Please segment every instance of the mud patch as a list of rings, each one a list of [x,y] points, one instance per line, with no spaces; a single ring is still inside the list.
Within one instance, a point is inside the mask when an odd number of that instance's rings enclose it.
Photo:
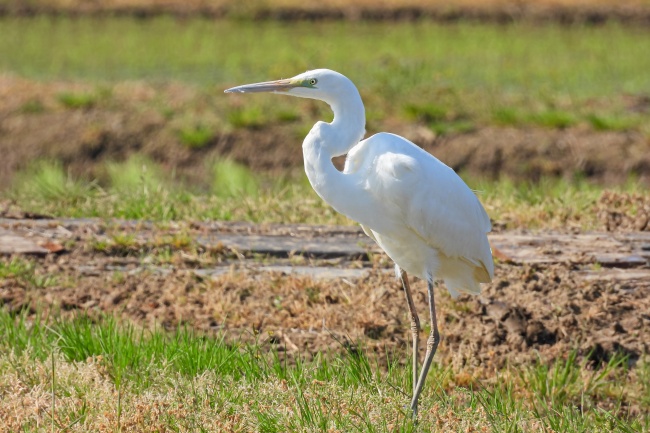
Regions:
[[[602,195],[597,204],[599,218],[608,231],[650,231],[650,198],[637,194],[619,193],[611,191],[606,191]],[[646,250],[650,250],[650,245],[648,245]]]
[[[336,353],[346,350],[346,345],[363,347],[368,353],[380,356],[388,351],[407,351],[410,339],[409,324],[401,287],[389,276],[381,272],[356,281],[344,279],[326,281],[277,274],[233,273],[204,280],[181,268],[164,276],[145,273],[127,276],[123,282],[114,275],[79,276],[69,262],[56,258],[44,265],[63,279],[74,282],[70,288],[60,285],[39,290],[29,288],[10,278],[0,283],[0,301],[9,311],[33,313],[42,307],[58,309],[64,314],[112,314],[148,326],[163,326],[173,331],[181,323],[209,333],[225,333],[234,339],[257,340],[278,346],[283,350],[310,356],[320,351]],[[465,297],[453,302],[444,290],[438,292],[438,308],[442,340],[437,362],[491,369],[532,362],[540,358],[545,361],[565,357],[573,348],[597,365],[617,354],[626,355],[632,365],[648,348],[650,316],[642,312],[649,310],[650,285],[630,287],[611,282],[586,284],[572,278],[570,266],[524,267],[500,266],[495,281],[479,298]],[[425,291],[421,284],[415,284],[416,304],[422,315],[427,311]]]

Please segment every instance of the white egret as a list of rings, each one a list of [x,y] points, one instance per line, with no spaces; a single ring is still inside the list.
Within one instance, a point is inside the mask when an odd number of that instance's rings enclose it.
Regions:
[[[374,240],[395,263],[396,274],[401,280],[406,296],[411,321],[413,364],[413,394],[410,407],[416,417],[419,397],[440,339],[437,323],[433,286],[435,281],[442,280],[453,297],[460,292],[476,294],[480,293],[480,283],[489,283],[493,278],[494,266],[487,234],[491,229],[490,219],[476,196],[453,170],[425,151],[406,139],[390,133],[379,133],[362,141],[365,131],[365,110],[358,90],[346,76],[331,70],[319,69],[300,74],[292,78],[239,86],[228,89],[225,93],[245,93],[268,92],[321,100],[329,104],[335,115],[332,123],[316,122],[302,145],[306,175],[317,194],[337,211],[358,222],[366,234]],[[411,294],[407,273],[420,277],[427,282],[431,327],[424,363],[418,377],[418,346],[420,325]],[[343,172],[334,167],[331,158],[347,154]]]

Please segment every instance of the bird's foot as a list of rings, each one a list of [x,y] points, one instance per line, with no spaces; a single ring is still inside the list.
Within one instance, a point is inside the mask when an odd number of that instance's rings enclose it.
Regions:
[[[410,413],[411,414],[411,418],[415,426],[417,424],[418,418],[418,410],[416,405],[415,409],[410,402],[409,404],[403,406],[403,409],[406,414]]]

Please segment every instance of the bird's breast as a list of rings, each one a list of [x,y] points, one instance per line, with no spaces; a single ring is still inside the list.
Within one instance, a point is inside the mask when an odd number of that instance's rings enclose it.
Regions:
[[[387,235],[373,231],[373,234],[378,244],[395,263],[407,272],[411,274],[424,279],[428,276],[435,276],[438,272],[440,260],[438,251],[425,243],[414,233],[407,229]]]

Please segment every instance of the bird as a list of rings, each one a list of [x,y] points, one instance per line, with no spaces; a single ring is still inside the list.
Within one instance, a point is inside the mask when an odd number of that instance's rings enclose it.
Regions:
[[[409,405],[413,417],[417,420],[418,402],[440,339],[435,307],[434,286],[441,279],[454,299],[461,293],[480,294],[482,283],[490,283],[494,276],[494,263],[487,233],[491,231],[491,221],[479,199],[454,170],[406,138],[382,131],[365,139],[365,108],[358,90],[352,81],[341,73],[327,69],[314,69],[289,78],[243,85],[227,89],[224,93],[253,93],[266,92],[319,100],[329,104],[335,116],[330,123],[319,121],[312,127],[302,144],[305,172],[312,187],[321,198],[338,212],[359,223],[364,232],[377,243],[395,264],[396,277],[400,280],[406,297],[410,319],[412,342],[412,398]],[[411,293],[408,274],[419,277],[426,282],[431,330],[422,367],[418,376],[418,357],[420,322]],[[335,167],[332,158],[347,154],[342,172]]]

